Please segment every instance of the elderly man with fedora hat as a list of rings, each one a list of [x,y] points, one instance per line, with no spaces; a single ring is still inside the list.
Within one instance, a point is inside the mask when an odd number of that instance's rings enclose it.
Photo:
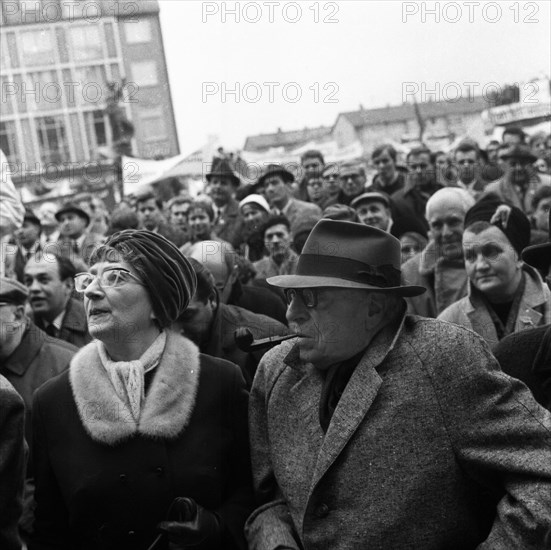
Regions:
[[[265,169],[260,177],[254,187],[254,193],[262,192],[269,202],[272,209],[272,213],[276,215],[284,215],[289,220],[291,232],[293,236],[297,228],[304,218],[315,216],[321,218],[322,214],[321,210],[317,205],[294,198],[292,184],[295,179],[293,174],[283,166],[275,164],[269,164]]]
[[[214,218],[213,229],[214,233],[221,239],[230,243],[235,247],[239,246],[242,221],[239,210],[239,203],[234,197],[236,191],[240,186],[241,180],[236,174],[227,160],[222,159],[214,162],[211,171],[206,175],[207,185],[207,193],[213,201]]]
[[[532,164],[538,159],[527,145],[520,144],[514,145],[505,153],[500,156],[506,161],[506,171],[502,178],[490,183],[485,187],[484,195],[491,194],[497,195],[500,199],[509,203],[521,209],[527,214],[532,213],[532,202],[534,195],[542,186],[551,184],[551,176],[544,174],[540,174],[532,168]]]
[[[509,335],[500,342],[494,349],[494,353],[504,372],[523,381],[530,389],[538,402],[551,411],[551,323],[547,325]],[[547,285],[551,288],[551,228],[549,232],[549,242],[526,247],[521,255],[524,262],[537,269],[546,276]],[[551,227],[551,211],[548,219]]]
[[[546,548],[551,538],[551,415],[536,403],[524,385],[502,373],[484,340],[469,330],[436,320],[405,315],[404,297],[423,293],[423,287],[400,285],[400,242],[386,232],[361,224],[323,219],[313,229],[299,258],[296,274],[269,278],[271,284],[285,289],[288,302],[287,319],[298,336],[268,351],[261,360],[250,394],[250,434],[254,482],[258,507],[247,520],[246,531],[250,550],[312,549],[316,548],[400,550]]]

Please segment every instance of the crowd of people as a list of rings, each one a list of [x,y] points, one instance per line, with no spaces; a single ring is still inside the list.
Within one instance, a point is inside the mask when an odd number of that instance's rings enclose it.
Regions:
[[[245,183],[226,154],[215,157],[199,196],[182,193],[162,203],[154,189],[122,200],[110,211],[94,194],[79,194],[59,207],[50,203],[26,209],[5,173],[0,190],[0,547],[7,550],[109,549],[148,550],[173,548],[282,550],[331,549],[551,548],[551,135],[528,136],[514,126],[484,148],[467,138],[450,153],[414,146],[403,160],[391,144],[380,144],[368,158],[328,164],[319,150],[306,151],[297,167],[268,163],[255,181]]]

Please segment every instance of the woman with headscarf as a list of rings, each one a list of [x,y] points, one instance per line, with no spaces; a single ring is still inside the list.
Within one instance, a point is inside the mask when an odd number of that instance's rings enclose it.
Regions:
[[[247,426],[247,394],[241,372],[234,364],[203,355],[192,342],[168,328],[185,310],[196,289],[196,276],[188,261],[170,241],[153,232],[128,229],[114,235],[92,255],[90,271],[75,276],[75,289],[83,294],[90,333],[95,339],[73,358],[69,370],[45,384],[35,395],[33,415],[36,491],[35,531],[29,550],[125,550],[194,548],[204,550],[244,548],[243,525],[251,508],[250,475]]]
[[[466,213],[462,243],[469,284],[468,296],[452,304],[441,313],[438,318],[464,326],[478,333],[493,347],[505,336],[522,330],[551,323],[551,293],[536,270],[522,261],[521,252],[530,242],[530,222],[524,213],[518,208],[501,203],[497,198],[489,197],[478,202]]]

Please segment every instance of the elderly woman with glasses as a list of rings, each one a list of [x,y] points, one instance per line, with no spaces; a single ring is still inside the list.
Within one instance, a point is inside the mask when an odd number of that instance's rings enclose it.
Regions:
[[[493,347],[506,336],[513,333],[551,323],[551,293],[536,270],[522,261],[521,252],[530,242],[530,223],[525,214],[518,208],[503,204],[499,199],[490,196],[478,202],[466,213],[462,243],[466,270],[469,280],[468,296],[452,304],[441,313],[438,318],[464,326],[478,333]]]
[[[46,384],[35,395],[33,418],[36,488],[35,532],[29,549],[97,549],[138,550],[171,548],[222,549],[244,548],[243,525],[251,506],[247,421],[247,394],[240,370],[231,363],[202,355],[192,342],[169,328],[187,307],[196,289],[196,277],[187,259],[167,239],[150,231],[128,230],[114,235],[92,255],[90,271],[75,276],[75,289],[83,294],[90,333],[95,339],[73,358],[69,370]]]

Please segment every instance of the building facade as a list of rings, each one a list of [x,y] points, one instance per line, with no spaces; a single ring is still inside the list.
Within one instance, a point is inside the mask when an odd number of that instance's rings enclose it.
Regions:
[[[12,167],[15,182],[20,181],[24,174],[43,172],[47,167],[57,166],[62,170],[113,155],[113,133],[105,110],[109,97],[118,92],[121,108],[136,130],[131,144],[133,155],[145,158],[177,155],[179,149],[159,19],[159,5],[157,1],[99,0],[1,0],[0,21],[1,88],[0,145]]]
[[[424,124],[423,142],[432,147],[438,148],[445,144],[451,144],[458,136],[467,135],[477,140],[482,140],[486,134],[481,114],[489,106],[487,101],[479,96],[451,102],[427,102],[418,104],[418,113],[413,104],[405,103],[401,105],[372,109],[364,109],[339,114],[332,130],[333,138],[341,148],[359,140],[365,153],[369,155],[376,146],[386,142],[392,142],[404,144],[418,142],[420,137],[420,123]]]

